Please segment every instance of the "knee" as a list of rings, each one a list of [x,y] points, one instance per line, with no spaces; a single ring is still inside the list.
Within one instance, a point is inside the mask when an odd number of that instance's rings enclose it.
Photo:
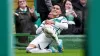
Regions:
[[[32,44],[29,44],[27,48],[26,46],[26,51],[30,51],[31,49],[36,48],[36,46]]]
[[[34,48],[30,47],[26,47],[26,51],[31,52],[29,51]]]

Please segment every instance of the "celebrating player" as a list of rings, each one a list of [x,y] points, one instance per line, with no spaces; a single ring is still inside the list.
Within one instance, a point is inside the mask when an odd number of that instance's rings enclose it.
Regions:
[[[63,29],[67,29],[68,28],[67,19],[64,17],[59,15],[61,15],[62,14],[61,9],[59,5],[54,5],[51,11],[48,16],[49,19],[42,22],[42,23],[38,29],[37,28],[36,33],[39,35],[31,42],[30,43],[26,49],[26,51],[33,53],[43,53],[54,52],[55,50],[48,49],[47,47],[54,41],[57,43],[58,47],[58,52],[62,52],[62,47],[61,40],[58,39],[58,36]]]

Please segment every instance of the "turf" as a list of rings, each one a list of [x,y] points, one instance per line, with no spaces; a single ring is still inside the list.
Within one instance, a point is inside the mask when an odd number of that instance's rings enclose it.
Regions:
[[[15,56],[85,56],[84,53],[85,51],[82,49],[65,49],[63,53],[41,53],[43,54],[39,53],[26,53],[26,51],[24,50],[20,50],[16,49],[15,52]]]

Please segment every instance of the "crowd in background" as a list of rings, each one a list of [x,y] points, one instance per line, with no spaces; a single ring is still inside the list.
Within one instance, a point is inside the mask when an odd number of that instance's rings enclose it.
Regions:
[[[73,13],[69,12],[65,12],[68,11],[65,7],[67,7],[66,4],[66,2],[67,0],[49,0],[46,2],[46,0],[42,1],[44,0],[37,0],[37,10],[41,10],[37,12],[40,13],[41,20],[43,20],[47,19],[48,14],[50,11],[52,6],[55,4],[59,3],[60,4],[62,8],[63,16],[64,16],[68,19],[67,20],[71,22],[72,21],[75,23],[73,24],[69,24],[68,29],[66,30],[64,30],[60,33],[63,34],[83,34],[86,32],[84,32],[86,29],[86,27],[84,27],[85,22],[87,15],[87,5],[86,7],[87,0],[69,0],[67,1],[69,1],[67,5],[72,7],[71,10],[75,12],[74,13],[72,12]],[[66,17],[66,13],[69,14],[67,13],[75,14],[78,16],[71,15],[67,15]],[[45,3],[42,3],[43,2]],[[42,16],[43,15],[45,16]]]
[[[53,5],[58,4],[61,6],[62,10],[62,15],[65,16],[68,21],[69,25],[68,23],[68,28],[67,30],[63,30],[61,33],[62,35],[73,34],[85,34],[86,26],[85,28],[86,23],[85,25],[87,14],[87,4],[86,6],[87,0],[37,0],[36,5],[37,5],[37,9],[36,11],[40,14],[41,22],[42,22],[48,18],[48,15],[51,10]],[[37,28],[36,29],[35,23],[38,19],[38,18],[34,11],[36,10],[32,8],[29,8],[27,5],[27,0],[18,0],[18,7],[15,12],[14,14],[15,20],[15,25],[16,33],[29,33],[33,35],[37,34],[35,33]]]

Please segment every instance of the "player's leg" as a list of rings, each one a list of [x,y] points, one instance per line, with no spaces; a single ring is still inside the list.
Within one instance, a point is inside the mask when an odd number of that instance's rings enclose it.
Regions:
[[[58,39],[58,37],[56,33],[57,32],[52,31],[51,37],[52,35],[52,37],[56,42],[58,46],[58,50],[61,54],[63,50],[63,43],[62,39]]]
[[[29,52],[34,53],[51,53],[53,51],[49,49],[41,49],[37,48],[33,48],[29,50]]]
[[[41,34],[30,43],[26,49],[26,51],[33,53],[44,53],[53,52],[49,50],[47,49],[43,49],[47,46],[49,46],[47,45],[51,42],[50,39],[52,38],[47,38],[44,33],[42,34]]]
[[[56,42],[58,46],[58,50],[61,54],[63,47],[62,40],[60,40],[62,39],[58,40],[58,37],[55,30],[52,28],[46,28],[45,31],[46,36],[51,36]],[[49,32],[49,33],[48,34],[48,32]]]
[[[47,49],[34,48],[29,47],[31,48],[28,47],[25,49],[29,51],[27,52],[34,53],[54,53],[59,51],[57,50],[53,47],[51,47]]]
[[[32,51],[29,50],[34,49],[38,47],[33,43],[32,45],[31,43],[26,47],[26,51],[27,53]]]
[[[44,28],[44,32],[47,37],[52,37],[57,43],[58,45],[58,37],[54,28],[53,27],[53,26],[46,25]]]
[[[62,39],[57,40],[59,41],[58,48],[59,53],[62,53],[63,51],[63,43]]]
[[[63,51],[63,43],[62,39],[58,39],[58,44],[57,45],[58,51],[53,47],[56,43],[55,41],[49,46],[51,46],[50,48],[53,52],[53,49],[55,53],[56,52],[62,53]],[[52,48],[51,49],[51,47],[52,47]]]
[[[54,53],[58,52],[59,51],[52,46],[48,48],[50,49],[49,50],[53,51],[51,52]]]
[[[38,43],[39,37],[37,37],[33,40],[32,40],[26,48],[26,51],[29,52],[30,52],[30,50],[38,47],[38,45],[39,41]],[[40,34],[39,36],[41,36]]]

